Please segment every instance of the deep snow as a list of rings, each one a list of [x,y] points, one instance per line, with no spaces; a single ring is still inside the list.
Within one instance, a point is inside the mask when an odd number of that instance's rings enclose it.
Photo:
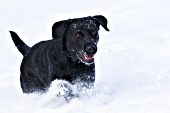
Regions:
[[[61,0],[50,0],[46,1],[40,0],[31,0],[27,1],[23,0],[0,0],[0,50],[1,54],[0,59],[0,71],[1,75],[0,80],[0,113],[70,113],[170,113],[170,21],[170,0],[107,0],[103,1],[95,0],[87,0],[83,1],[77,0],[71,1]],[[89,95],[74,99],[71,102],[67,103],[61,98],[56,98],[55,95],[55,84],[51,87],[49,92],[45,95],[26,95],[21,92],[19,81],[19,70],[22,57],[14,45],[8,31],[12,30],[16,31],[25,42],[30,46],[42,40],[45,40],[51,38],[51,27],[54,22],[65,19],[78,17],[82,17],[97,14],[101,14],[107,17],[109,22],[108,26],[111,32],[106,32],[101,26],[100,33],[100,39],[98,47],[98,52],[96,56],[96,70],[97,70],[95,87]]]

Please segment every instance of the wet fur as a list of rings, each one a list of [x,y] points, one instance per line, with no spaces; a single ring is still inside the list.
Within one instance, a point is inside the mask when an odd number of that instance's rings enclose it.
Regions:
[[[15,44],[18,49],[23,55],[24,57],[22,61],[20,69],[21,73],[20,77],[21,87],[24,93],[42,92],[46,92],[50,86],[52,82],[56,79],[60,79],[65,80],[73,84],[77,80],[79,80],[88,84],[94,83],[95,79],[95,64],[94,62],[88,65],[80,60],[77,56],[74,50],[74,49],[75,44],[71,38],[75,38],[71,35],[73,31],[68,26],[80,20],[87,23],[88,21],[92,20],[97,27],[94,26],[97,31],[99,30],[99,25],[101,25],[108,31],[107,25],[107,21],[105,17],[100,15],[98,16],[81,18],[65,20],[63,21],[57,22],[53,25],[52,30],[52,35],[53,39],[45,41],[40,42],[36,44],[32,47],[31,48],[24,43],[15,32],[11,31],[10,32],[13,40]],[[87,41],[80,41],[82,45],[88,41],[91,40],[92,37],[86,33],[87,37]],[[79,46],[75,47],[75,48],[79,49],[81,47]],[[85,27],[84,26],[86,32],[87,29],[89,28]],[[91,43],[95,43],[99,40],[95,40],[97,41]],[[77,29],[76,27],[75,30]]]

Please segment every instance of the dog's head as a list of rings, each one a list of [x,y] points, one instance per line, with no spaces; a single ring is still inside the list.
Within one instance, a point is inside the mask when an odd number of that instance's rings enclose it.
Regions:
[[[99,35],[98,33],[100,24],[106,31],[110,31],[109,30],[107,27],[107,20],[104,16],[100,15],[96,15],[98,16],[93,16],[81,18],[72,19],[61,21],[54,23],[53,27],[52,28],[52,35],[53,39],[56,39],[63,38],[64,45],[65,47],[69,52],[71,56],[74,61],[78,60],[84,63],[89,65],[93,63],[94,61],[94,56],[97,51],[97,44],[99,39]]]

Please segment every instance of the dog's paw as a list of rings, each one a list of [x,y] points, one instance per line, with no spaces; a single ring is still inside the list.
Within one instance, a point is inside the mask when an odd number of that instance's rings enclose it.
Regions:
[[[73,85],[65,81],[64,81],[56,80],[58,81],[54,81],[53,84],[52,83],[50,90],[48,91],[53,93],[53,95],[54,95],[58,98],[63,98],[68,101],[72,99],[77,98],[79,97],[76,91],[76,90]]]
[[[60,95],[67,99],[70,99],[78,97],[78,96],[74,90],[74,88],[71,84],[67,83],[63,83],[65,82],[61,83],[58,85],[59,89],[59,95]]]

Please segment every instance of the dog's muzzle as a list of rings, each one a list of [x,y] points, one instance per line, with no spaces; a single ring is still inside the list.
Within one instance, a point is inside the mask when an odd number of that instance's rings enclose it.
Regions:
[[[86,55],[85,56],[85,60],[88,61],[92,60],[94,56],[97,51],[97,49],[96,45],[92,44],[86,44],[84,48]]]
[[[81,62],[85,63],[85,64],[89,65],[94,63],[94,56],[97,51],[97,49],[96,45],[91,44],[87,44],[84,46],[84,50],[79,51],[77,55],[77,56]]]
[[[86,45],[85,45],[84,49],[87,55],[92,56],[97,52],[97,48],[96,45],[92,44],[88,44]]]

